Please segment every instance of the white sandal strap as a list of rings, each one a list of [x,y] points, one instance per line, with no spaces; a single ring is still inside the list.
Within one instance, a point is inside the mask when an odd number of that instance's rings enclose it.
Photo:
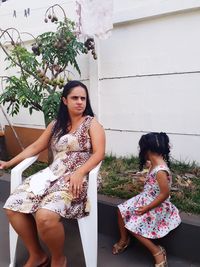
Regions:
[[[165,261],[162,262],[158,264],[155,264],[155,267],[166,267],[167,266]]]

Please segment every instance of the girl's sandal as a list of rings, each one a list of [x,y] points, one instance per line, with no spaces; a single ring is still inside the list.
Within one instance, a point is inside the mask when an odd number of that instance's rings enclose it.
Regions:
[[[65,258],[65,261],[63,267],[67,267],[67,258]]]
[[[47,258],[44,262],[37,266],[40,267],[50,267],[50,263],[51,263],[49,258]]]
[[[159,246],[160,250],[160,251],[153,255],[154,257],[158,256],[162,254],[164,257],[164,261],[160,262],[162,263],[155,264],[155,267],[168,267],[166,254],[166,250],[161,246]]]
[[[130,242],[130,237],[128,237],[127,241],[123,242],[120,242],[120,241],[113,245],[112,254],[115,255],[116,255],[125,251],[125,249],[129,246]]]

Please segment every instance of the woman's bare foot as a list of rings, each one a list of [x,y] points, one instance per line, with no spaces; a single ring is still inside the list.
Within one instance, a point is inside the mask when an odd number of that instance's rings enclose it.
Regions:
[[[52,257],[51,262],[51,267],[67,267],[67,258],[64,256],[58,259],[53,259]]]
[[[30,256],[26,263],[23,267],[47,267],[49,262],[49,258],[48,257],[45,253],[41,253],[41,255],[30,255]]]

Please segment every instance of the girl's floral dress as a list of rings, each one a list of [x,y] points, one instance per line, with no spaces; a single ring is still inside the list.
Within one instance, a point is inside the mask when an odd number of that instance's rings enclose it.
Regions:
[[[170,196],[163,202],[158,206],[150,210],[142,215],[136,215],[135,210],[139,207],[147,205],[151,203],[158,195],[160,191],[156,178],[158,171],[167,171],[169,184],[171,186],[172,177],[169,170],[167,166],[163,165],[159,165],[150,171],[147,176],[143,191],[139,194],[123,203],[118,206],[125,224],[125,227],[132,232],[147,238],[153,239],[160,238],[168,234],[172,230],[176,228],[181,222],[178,209],[170,202]]]
[[[68,177],[87,161],[91,155],[92,149],[91,142],[89,134],[89,130],[93,117],[87,115],[84,120],[76,130],[61,137],[58,141],[54,138],[51,142],[51,146],[53,154],[53,163],[48,167],[24,180],[22,184],[12,193],[5,203],[4,208],[25,213],[33,213],[42,208],[50,210],[57,213],[66,218],[75,218],[75,219],[83,217],[89,214],[89,203],[87,198],[88,176],[84,176],[83,188],[79,198],[74,199],[69,189],[69,181]],[[43,185],[47,186],[41,191],[38,190],[38,194],[34,193],[34,187],[31,189],[31,180],[35,186],[38,182],[38,189]],[[41,184],[43,177],[45,183]]]

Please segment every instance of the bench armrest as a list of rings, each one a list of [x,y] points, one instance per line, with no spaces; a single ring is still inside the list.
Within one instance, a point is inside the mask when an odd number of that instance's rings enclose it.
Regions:
[[[25,170],[37,160],[39,155],[36,155],[25,159],[16,166],[11,170],[11,190],[10,188],[11,193],[13,192],[22,181],[22,174],[24,170]]]

